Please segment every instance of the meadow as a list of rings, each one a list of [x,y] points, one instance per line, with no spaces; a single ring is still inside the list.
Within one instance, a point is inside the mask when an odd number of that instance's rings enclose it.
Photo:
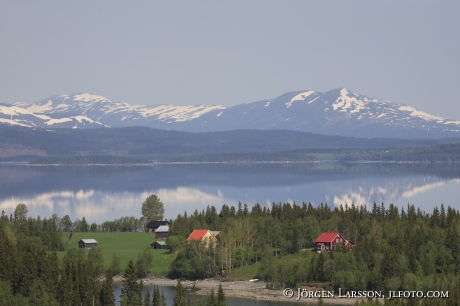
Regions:
[[[153,257],[152,265],[150,271],[153,276],[165,276],[169,270],[170,264],[174,258],[174,254],[170,254],[168,250],[155,250],[150,248],[150,244],[155,241],[152,233],[138,232],[73,232],[72,234],[68,233],[64,233],[65,249],[78,248],[78,241],[81,239],[96,239],[98,242],[98,248],[101,252],[104,264],[104,268],[109,268],[113,261],[114,256],[118,258],[122,272],[126,267],[130,260],[136,261],[138,257],[145,249],[149,249]],[[62,259],[67,251],[58,252],[58,256]]]
[[[136,261],[138,257],[145,249],[149,249],[153,257],[152,265],[150,269],[150,275],[157,277],[165,277],[169,273],[171,262],[175,259],[175,254],[171,254],[168,250],[159,250],[151,249],[150,245],[154,240],[153,234],[142,232],[73,232],[72,234],[68,233],[64,233],[64,238],[65,251],[58,252],[58,257],[62,260],[67,250],[74,248],[78,248],[78,241],[82,239],[96,239],[98,242],[98,248],[101,252],[105,269],[109,268],[113,262],[115,256],[118,258],[122,272],[126,268],[130,260]],[[253,265],[244,266],[234,269],[227,277],[230,279],[251,279],[256,277],[260,264],[251,264]]]

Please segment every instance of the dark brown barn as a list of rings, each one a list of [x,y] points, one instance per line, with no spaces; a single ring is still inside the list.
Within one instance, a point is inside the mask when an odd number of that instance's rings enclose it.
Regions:
[[[78,247],[81,248],[85,249],[94,248],[98,246],[98,244],[97,240],[93,239],[82,239],[78,241]]]

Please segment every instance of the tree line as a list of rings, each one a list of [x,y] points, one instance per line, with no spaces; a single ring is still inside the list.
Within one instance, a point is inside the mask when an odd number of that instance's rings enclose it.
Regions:
[[[410,205],[400,207],[375,203],[369,208],[363,206],[347,205],[333,208],[325,204],[315,206],[310,203],[274,203],[269,207],[257,204],[249,208],[247,204],[240,203],[236,206],[223,205],[219,210],[213,206],[190,214],[184,213],[171,220],[171,235],[168,239],[168,244],[176,255],[170,269],[170,276],[177,279],[211,277],[256,264],[258,269],[255,277],[264,280],[269,288],[297,287],[307,285],[331,289],[354,290],[438,290],[449,291],[449,299],[410,301],[396,300],[390,303],[416,303],[420,305],[460,305],[460,214],[457,209],[441,205],[429,213]],[[70,249],[60,261],[55,253],[64,249],[61,221],[56,215],[49,219],[27,217],[27,208],[19,204],[14,214],[8,216],[3,213],[0,219],[0,299],[0,305],[90,305],[111,305],[111,283],[115,268],[104,272],[101,253],[98,249],[84,250]],[[312,251],[315,239],[323,231],[339,232],[356,245],[351,249],[340,248],[336,251],[319,253]],[[214,247],[206,247],[198,242],[186,243],[187,236],[195,229],[202,228],[221,231],[221,241]],[[126,270],[133,269],[136,280],[148,273],[148,253],[126,268],[123,278],[127,280]]]
[[[113,275],[121,273],[122,283],[120,306],[168,306],[167,301],[163,293],[156,287],[149,291],[144,288],[141,278],[146,276],[152,263],[151,254],[145,250],[140,255],[136,262],[130,261],[123,272],[114,263],[105,271],[101,249],[96,248],[87,250],[71,248],[66,251],[62,258],[58,258],[57,251],[64,251],[64,241],[68,236],[60,227],[62,220],[56,216],[46,219],[27,217],[27,206],[20,204],[16,208],[14,214],[7,216],[3,211],[0,220],[0,305],[17,306],[72,306],[76,305],[115,306]],[[221,287],[216,298],[213,291],[210,296],[203,299],[193,299],[182,290],[179,282],[173,306],[226,306],[226,301]]]
[[[263,279],[270,288],[299,287],[308,284],[336,290],[415,290],[448,290],[451,298],[445,300],[422,300],[420,305],[460,305],[460,215],[458,210],[441,205],[429,213],[410,205],[401,208],[374,203],[369,209],[363,206],[348,205],[332,208],[325,204],[315,206],[309,203],[273,203],[271,208],[256,204],[251,209],[241,203],[236,207],[223,205],[219,212],[212,206],[202,211],[177,216],[172,225],[172,235],[167,242],[177,254],[171,268],[170,276],[176,278],[204,278],[253,264],[258,264],[257,278]],[[356,245],[352,249],[340,248],[336,251],[317,253],[312,251],[315,240],[321,232],[339,232]],[[200,228],[222,231],[222,238],[215,248],[207,248],[198,243],[183,243],[191,231]]]

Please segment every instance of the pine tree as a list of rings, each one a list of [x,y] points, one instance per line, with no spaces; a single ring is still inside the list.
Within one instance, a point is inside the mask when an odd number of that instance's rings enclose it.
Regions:
[[[161,306],[161,299],[159,287],[156,285],[155,284],[153,291],[153,302],[152,306]]]
[[[187,297],[185,288],[182,285],[180,280],[177,281],[177,282],[174,299],[173,300],[173,306],[187,306]]]
[[[113,294],[113,277],[112,279],[113,272],[109,270],[105,273],[105,278],[102,284],[102,286],[100,294],[100,302],[101,306],[114,306],[115,304],[115,300]]]
[[[144,306],[149,306],[153,305],[151,303],[151,294],[150,290],[147,290],[146,294],[145,292],[144,301]]]
[[[221,284],[219,284],[217,296],[217,306],[227,306],[227,304],[224,292]]]
[[[217,306],[216,301],[214,290],[215,289],[211,289],[211,292],[207,299],[206,306]]]
[[[141,304],[142,283],[139,285],[137,277],[136,272],[133,261],[131,259],[123,275],[123,287],[121,291],[122,306],[137,306]]]

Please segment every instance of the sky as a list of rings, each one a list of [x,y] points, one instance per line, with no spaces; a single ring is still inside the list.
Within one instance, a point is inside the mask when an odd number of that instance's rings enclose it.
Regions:
[[[325,91],[341,87],[372,97],[407,104],[430,113],[452,119],[460,119],[459,89],[460,85],[460,0],[390,0],[384,1],[354,0],[319,1],[299,0],[234,0],[230,1],[198,0],[156,1],[87,0],[71,1],[47,0],[0,0],[0,103],[35,102],[52,95],[87,92],[108,97],[112,100],[144,105],[172,104],[177,105],[217,104],[233,105],[277,97],[283,93],[300,90]]]

